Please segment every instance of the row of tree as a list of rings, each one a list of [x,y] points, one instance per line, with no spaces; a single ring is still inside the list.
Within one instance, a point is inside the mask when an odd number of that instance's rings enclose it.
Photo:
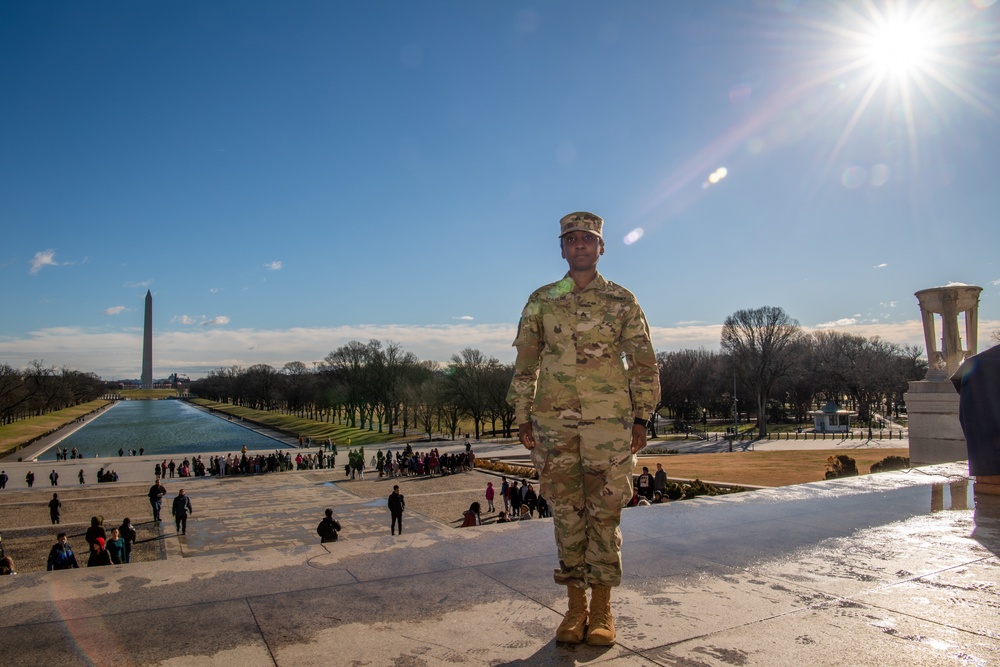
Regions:
[[[42,361],[32,361],[24,370],[16,369],[7,364],[0,364],[0,423],[8,424],[20,419],[44,414],[99,398],[106,391],[104,382],[97,375],[64,368],[46,367]]]
[[[662,394],[660,414],[680,422],[732,417],[734,409],[756,418],[760,436],[767,435],[767,424],[788,420],[804,422],[810,409],[832,399],[858,411],[861,422],[868,421],[873,413],[898,414],[909,381],[924,378],[927,363],[918,348],[835,331],[807,333],[779,307],[739,310],[724,321],[719,352],[689,349],[658,354]],[[206,398],[264,410],[279,410],[371,430],[438,432],[456,436],[464,419],[472,421],[476,438],[487,432],[511,436],[515,417],[505,398],[514,368],[469,347],[443,365],[421,360],[395,343],[366,342],[352,341],[337,349],[311,368],[300,362],[289,362],[280,369],[261,364],[245,368],[237,366],[216,369],[190,386],[191,392]],[[0,415],[5,423],[100,397],[106,388],[97,376],[67,369],[48,368],[36,361],[23,371],[0,365]]]
[[[806,421],[808,410],[832,399],[858,411],[860,422],[870,421],[873,413],[898,414],[909,381],[924,378],[927,364],[917,348],[830,330],[808,334],[780,308],[767,307],[754,310],[741,310],[726,319],[721,336],[722,352],[689,349],[658,354],[662,392],[661,413],[679,423],[731,416],[739,398],[739,412],[755,415],[761,438],[767,434],[767,422]],[[514,415],[505,398],[514,368],[469,347],[443,367],[419,360],[396,344],[373,340],[366,344],[354,340],[334,351],[312,369],[300,362],[290,362],[280,370],[264,365],[220,368],[190,386],[199,396],[259,409],[282,410],[361,428],[393,431],[396,426],[428,433],[443,432],[455,436],[463,419],[471,420],[477,438],[485,431],[511,436]]]
[[[352,341],[330,353],[312,369],[301,362],[289,362],[280,371],[268,365],[220,368],[191,384],[190,391],[199,396],[262,410],[279,410],[371,430],[394,432],[398,425],[405,435],[411,428],[429,435],[435,432],[458,434],[463,419],[471,419],[477,439],[489,427],[491,432],[510,433],[515,414],[504,399],[513,374],[513,367],[472,348],[465,349],[445,366],[419,360],[396,343],[372,340],[367,343]]]
[[[846,401],[857,410],[860,422],[869,422],[875,409],[885,415],[898,413],[909,381],[923,379],[928,366],[919,348],[835,331],[824,331],[808,334],[779,307],[764,307],[752,310],[739,310],[724,321],[721,337],[722,351],[730,358],[722,367],[732,369],[736,383],[754,399],[760,438],[766,436],[769,407],[781,411],[788,405],[794,410],[796,422],[804,422],[808,410],[820,400]]]

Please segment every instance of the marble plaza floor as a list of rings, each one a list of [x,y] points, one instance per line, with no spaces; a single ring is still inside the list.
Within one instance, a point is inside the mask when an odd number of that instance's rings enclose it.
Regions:
[[[551,637],[564,609],[563,591],[550,580],[555,558],[550,519],[457,530],[409,512],[404,536],[386,535],[384,499],[362,502],[343,489],[309,473],[197,482],[199,506],[186,536],[172,535],[173,524],[163,523],[166,560],[90,570],[22,574],[0,579],[0,663],[7,665],[505,665],[654,665],[687,667],[777,665],[1000,665],[1000,501],[974,497],[964,462],[946,465],[625,510],[623,519],[625,579],[613,596],[620,641],[612,648],[557,645]],[[338,543],[320,545],[311,536],[321,506],[332,506],[357,530]]]

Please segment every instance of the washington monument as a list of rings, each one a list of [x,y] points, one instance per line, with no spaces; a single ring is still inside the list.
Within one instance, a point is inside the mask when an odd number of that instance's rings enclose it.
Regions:
[[[145,299],[142,361],[141,388],[153,388],[152,353],[152,298],[151,293],[148,289]]]

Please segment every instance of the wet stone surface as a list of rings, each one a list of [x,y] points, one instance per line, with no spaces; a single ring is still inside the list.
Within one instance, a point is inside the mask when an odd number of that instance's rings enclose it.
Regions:
[[[665,665],[682,666],[881,665],[1000,665],[998,504],[974,496],[962,479],[962,464],[923,469],[919,474],[895,473],[630,510],[623,514],[625,575],[613,594],[619,641],[613,648],[557,645],[551,638],[565,608],[565,592],[551,581],[556,560],[550,520],[454,530],[446,521],[414,511],[403,536],[389,536],[380,484],[371,483],[370,493],[356,495],[324,474],[306,473],[192,486],[196,512],[186,536],[171,535],[172,525],[164,524],[167,560],[122,567],[20,575],[0,580],[0,651],[5,665],[147,664],[290,665]],[[318,508],[331,505],[352,527],[341,542],[321,546],[314,536]],[[428,508],[456,502],[481,486],[467,479],[423,500]]]

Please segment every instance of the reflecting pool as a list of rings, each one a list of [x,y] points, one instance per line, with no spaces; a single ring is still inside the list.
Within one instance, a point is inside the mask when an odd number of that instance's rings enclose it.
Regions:
[[[285,449],[285,444],[222,418],[208,413],[179,400],[135,400],[121,402],[109,408],[77,431],[60,441],[56,446],[71,452],[74,447],[87,459],[97,456],[118,456],[118,450],[144,449],[144,454],[161,455],[194,454],[214,452],[238,452],[245,444],[248,449],[264,450]],[[55,460],[56,448],[51,448],[39,456],[39,460]]]

